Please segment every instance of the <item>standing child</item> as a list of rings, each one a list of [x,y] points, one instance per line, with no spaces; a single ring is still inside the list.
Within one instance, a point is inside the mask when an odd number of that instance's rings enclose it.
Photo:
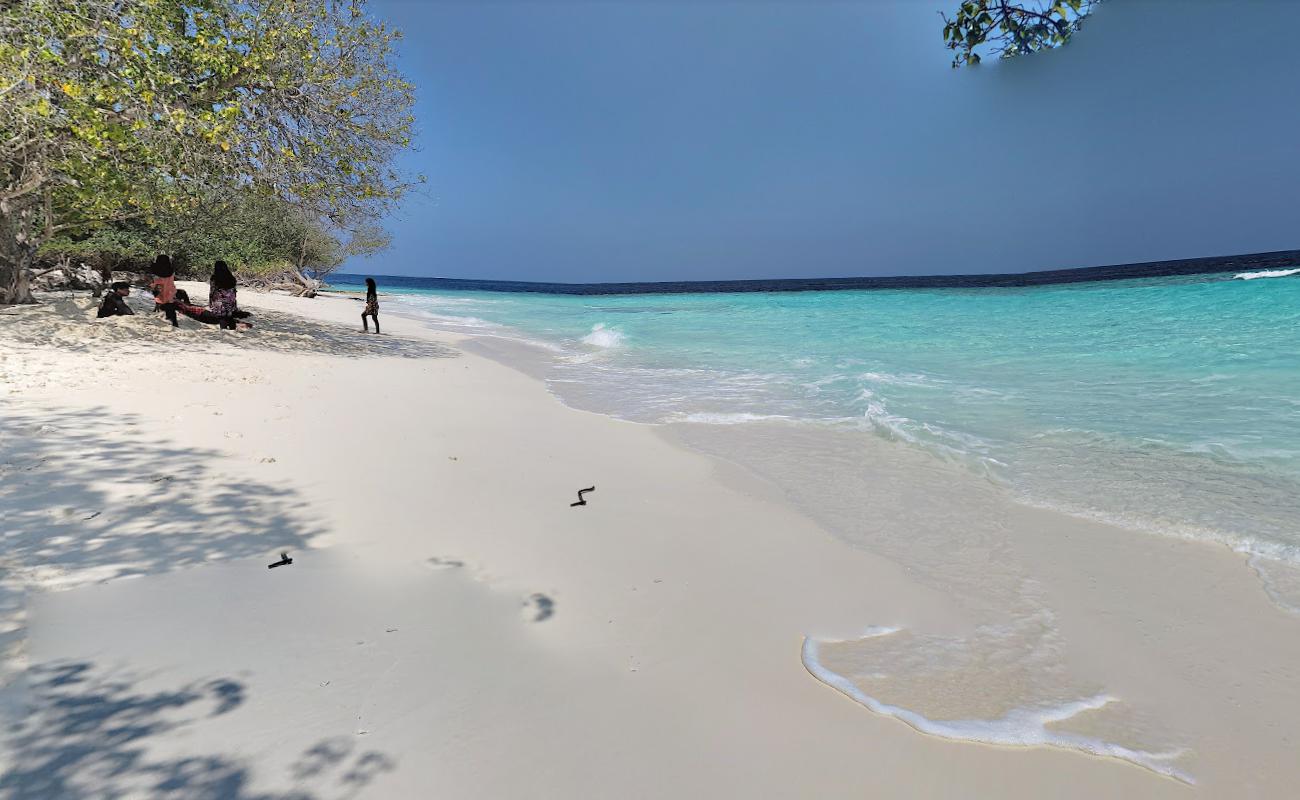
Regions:
[[[176,289],[174,277],[174,271],[169,258],[166,254],[159,254],[150,270],[154,276],[149,288],[155,299],[155,311],[162,311],[174,327],[178,327],[175,299]]]
[[[377,289],[376,284],[373,278],[366,278],[366,283],[367,287],[365,305],[362,315],[363,327],[364,332],[369,332],[369,325],[367,320],[367,316],[373,318],[375,326],[375,333],[379,335],[380,329],[378,318],[378,308]]]

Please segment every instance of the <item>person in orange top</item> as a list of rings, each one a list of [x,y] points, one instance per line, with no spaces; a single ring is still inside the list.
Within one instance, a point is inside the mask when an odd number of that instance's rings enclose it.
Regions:
[[[174,275],[174,271],[169,258],[166,254],[159,254],[150,270],[154,276],[149,288],[155,299],[155,311],[162,311],[174,327],[178,327],[177,313],[175,304],[176,290]]]

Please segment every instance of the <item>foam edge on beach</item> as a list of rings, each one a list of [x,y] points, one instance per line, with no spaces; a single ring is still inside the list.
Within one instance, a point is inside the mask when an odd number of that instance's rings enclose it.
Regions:
[[[806,670],[816,679],[876,713],[898,719],[921,733],[945,739],[994,745],[1027,747],[1048,746],[1077,750],[1101,757],[1117,758],[1191,785],[1197,783],[1192,776],[1172,766],[1172,762],[1186,754],[1183,750],[1156,753],[1128,748],[1098,739],[1051,731],[1047,725],[1069,719],[1080,713],[1101,708],[1117,699],[1108,695],[1101,694],[1048,708],[1013,710],[998,720],[932,720],[914,711],[885,703],[866,694],[847,678],[827,668],[820,660],[820,644],[834,642],[805,636],[803,640],[801,658]],[[871,627],[859,639],[890,635],[902,629],[895,627]]]

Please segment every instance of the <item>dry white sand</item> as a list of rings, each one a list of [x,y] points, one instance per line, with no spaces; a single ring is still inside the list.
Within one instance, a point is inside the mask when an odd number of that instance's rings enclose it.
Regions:
[[[1080,666],[1103,662],[1118,692],[1148,692],[1197,746],[1194,786],[1121,761],[1054,747],[996,747],[938,739],[865,709],[810,676],[799,658],[805,635],[844,636],[873,621],[941,630],[961,614],[945,596],[888,561],[832,537],[750,474],[675,446],[653,429],[564,408],[533,378],[456,347],[456,338],[386,315],[384,336],[357,334],[359,302],[246,295],[240,301],[257,311],[255,331],[232,333],[190,323],[174,332],[153,316],[95,321],[86,296],[0,312],[0,551],[7,751],[0,767],[0,796],[236,798],[433,797],[1293,797],[1296,784],[1298,621],[1272,606],[1240,560],[1218,548],[1160,540],[1027,509],[1009,511],[1036,568]],[[576,489],[596,484],[586,507],[570,508]],[[284,550],[295,563],[267,570]]]

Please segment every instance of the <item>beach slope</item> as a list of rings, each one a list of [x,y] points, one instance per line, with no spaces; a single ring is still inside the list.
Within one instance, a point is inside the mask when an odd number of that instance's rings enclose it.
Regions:
[[[653,429],[566,408],[540,382],[408,320],[385,316],[382,337],[358,334],[359,302],[249,295],[257,327],[236,333],[189,325],[176,332],[150,316],[94,321],[89,297],[73,296],[0,312],[0,423],[6,738],[0,793],[15,797],[795,797],[1177,797],[1226,791],[1242,773],[1214,766],[1192,785],[1131,763],[1059,747],[994,747],[925,735],[894,716],[871,713],[807,671],[805,638],[852,637],[869,623],[956,624],[949,599],[889,561],[833,537],[751,474],[675,445]],[[1189,558],[1242,604],[1260,594],[1232,558],[1201,547]],[[1294,763],[1245,787],[1247,796],[1276,796]],[[1294,623],[1260,599],[1264,632],[1294,633]],[[1081,600],[1062,577],[1060,607],[1077,610]],[[586,506],[572,507],[578,489],[595,485]],[[1262,759],[1287,750],[1280,739],[1266,745]],[[268,569],[285,552],[294,563]]]

